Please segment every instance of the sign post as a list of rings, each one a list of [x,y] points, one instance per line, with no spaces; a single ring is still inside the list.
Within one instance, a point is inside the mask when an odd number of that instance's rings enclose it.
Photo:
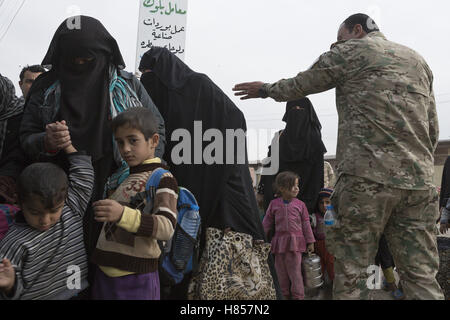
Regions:
[[[139,63],[144,53],[154,46],[165,47],[184,61],[187,8],[187,0],[139,0],[140,2],[136,61],[136,72],[138,72]]]

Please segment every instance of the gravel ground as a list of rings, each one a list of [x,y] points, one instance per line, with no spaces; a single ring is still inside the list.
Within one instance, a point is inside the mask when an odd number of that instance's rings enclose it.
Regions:
[[[332,289],[329,283],[325,283],[321,288],[315,290],[311,290],[305,289],[305,300],[332,300]],[[379,290],[373,290],[371,294],[372,294],[372,300],[395,300],[391,294],[391,293],[381,289]],[[446,235],[439,234],[439,237],[450,237],[450,231],[445,234]],[[397,285],[399,280],[398,273],[394,271],[394,276],[395,274]]]
[[[327,285],[325,284],[324,286],[318,289],[314,290],[305,290],[305,300],[332,300],[332,288],[329,284]],[[371,293],[372,297],[371,300],[395,300],[391,294],[391,293],[381,289],[379,290],[372,290]],[[396,273],[397,272],[394,272],[396,277],[398,282],[398,277]]]
[[[321,288],[313,290],[309,290],[305,288],[305,300],[332,300],[332,288],[329,283],[325,283]],[[378,290],[372,290],[371,295],[371,300],[395,300],[391,293],[387,291],[380,289]],[[436,234],[440,237],[446,237],[450,238],[450,230],[444,235],[439,233],[439,223],[436,226]],[[394,269],[394,273],[396,280],[397,286],[398,284],[399,278],[397,273]],[[382,275],[381,268],[380,270]]]

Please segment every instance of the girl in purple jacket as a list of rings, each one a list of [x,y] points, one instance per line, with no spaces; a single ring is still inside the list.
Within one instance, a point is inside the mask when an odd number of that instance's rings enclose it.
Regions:
[[[263,225],[266,235],[274,231],[274,235],[271,241],[271,251],[275,257],[275,266],[282,293],[286,299],[304,300],[304,290],[303,279],[301,269],[302,253],[306,251],[313,252],[315,239],[310,224],[308,211],[304,203],[296,198],[299,191],[299,177],[295,173],[286,171],[279,174],[274,182],[281,197],[271,201],[263,221]]]

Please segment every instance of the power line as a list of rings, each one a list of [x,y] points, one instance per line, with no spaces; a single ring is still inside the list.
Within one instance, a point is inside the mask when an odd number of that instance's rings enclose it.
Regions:
[[[10,28],[16,17],[20,11],[24,4],[26,0],[22,0],[22,2],[20,6],[14,15],[6,30],[2,36],[1,35],[0,42],[4,39],[4,38],[8,32]],[[4,0],[2,2],[3,5]]]

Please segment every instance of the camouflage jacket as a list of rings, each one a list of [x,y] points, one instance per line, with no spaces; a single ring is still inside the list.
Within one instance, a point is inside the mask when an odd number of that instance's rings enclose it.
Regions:
[[[400,189],[425,190],[431,186],[434,169],[434,152],[437,145],[439,132],[437,114],[432,86],[433,80],[432,72],[423,58],[414,51],[406,47],[387,40],[381,32],[374,32],[363,38],[334,43],[328,52],[321,55],[311,68],[290,79],[283,79],[273,84],[264,84],[263,89],[271,97],[277,101],[290,101],[312,94],[336,88],[336,102],[339,119],[337,151],[338,175],[343,173],[365,178]]]

